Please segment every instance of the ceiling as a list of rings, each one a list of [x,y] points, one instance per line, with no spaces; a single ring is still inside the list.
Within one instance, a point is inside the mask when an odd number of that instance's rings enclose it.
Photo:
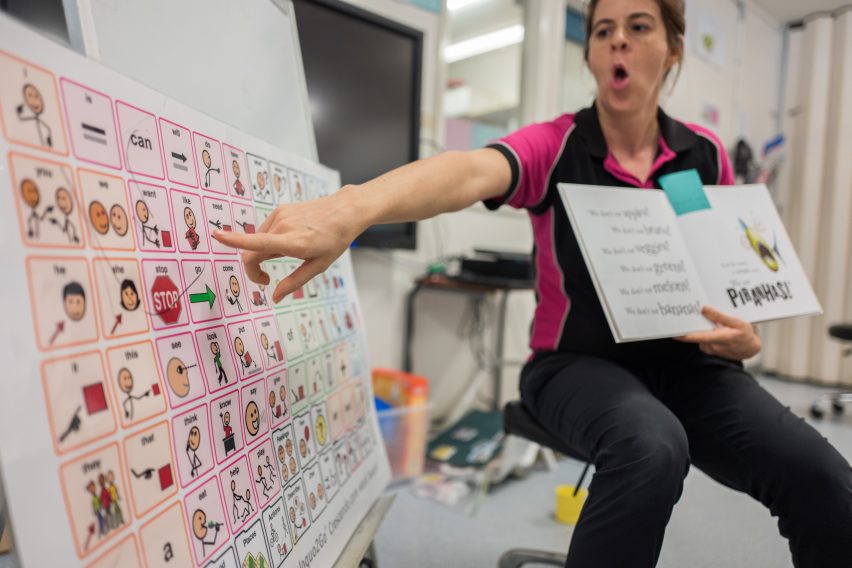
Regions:
[[[784,23],[792,21],[800,20],[810,14],[818,12],[830,12],[842,7],[852,5],[852,0],[753,0],[754,3],[758,5],[768,13],[780,22]]]

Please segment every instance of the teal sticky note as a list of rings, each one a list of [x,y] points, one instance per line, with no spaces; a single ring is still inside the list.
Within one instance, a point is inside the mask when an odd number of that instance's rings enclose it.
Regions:
[[[420,8],[426,10],[436,13],[440,14],[442,4],[441,0],[401,0],[403,1]]]
[[[677,216],[712,208],[705,194],[701,180],[697,170],[691,169],[684,171],[678,172],[660,177],[658,181],[668,198]]]

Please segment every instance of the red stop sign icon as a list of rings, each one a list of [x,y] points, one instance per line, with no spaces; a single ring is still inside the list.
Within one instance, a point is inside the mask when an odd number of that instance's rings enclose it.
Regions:
[[[151,287],[153,306],[154,312],[167,324],[173,324],[177,322],[180,316],[182,308],[178,289],[169,276],[163,275],[159,275],[155,279]]]

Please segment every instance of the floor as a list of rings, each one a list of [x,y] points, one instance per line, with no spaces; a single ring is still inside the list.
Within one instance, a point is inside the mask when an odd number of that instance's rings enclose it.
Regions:
[[[413,568],[494,567],[502,551],[516,547],[537,548],[554,551],[566,551],[571,537],[572,528],[553,521],[554,489],[560,483],[575,483],[583,466],[572,460],[560,460],[557,471],[535,471],[525,480],[511,481],[493,490],[482,504],[475,517],[467,516],[461,508],[451,508],[415,497],[407,487],[397,489],[397,498],[376,538],[377,558],[383,568],[409,567]],[[783,568],[792,566],[786,540],[778,534],[775,521],[761,504],[718,484],[693,467],[686,479],[684,493],[674,512],[668,528],[658,568],[764,567]],[[817,387],[760,377],[761,384],[799,415],[806,416],[812,400],[825,390]],[[846,415],[810,422],[852,463],[852,407]]]

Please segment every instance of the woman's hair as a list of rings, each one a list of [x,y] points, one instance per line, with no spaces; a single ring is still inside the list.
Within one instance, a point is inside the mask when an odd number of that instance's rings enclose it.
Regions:
[[[680,53],[682,63],[683,51],[683,37],[685,33],[685,0],[656,0],[661,12],[662,19],[666,30],[668,47]],[[591,37],[594,13],[600,0],[589,0],[585,24],[585,30],[586,36],[584,48],[584,57],[588,62],[589,50],[589,44]]]

